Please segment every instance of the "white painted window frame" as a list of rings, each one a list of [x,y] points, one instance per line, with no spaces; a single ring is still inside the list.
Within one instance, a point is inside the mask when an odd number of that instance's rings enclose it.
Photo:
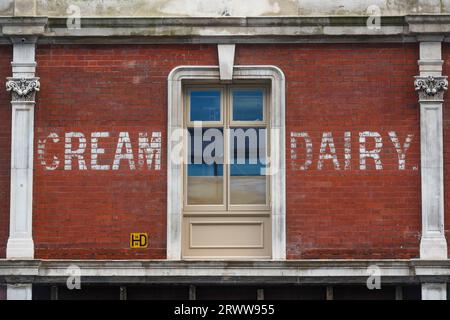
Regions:
[[[183,132],[183,83],[195,80],[210,81],[221,81],[219,66],[178,66],[171,71],[168,77],[168,131],[167,156],[167,260],[182,260],[181,250],[182,246],[181,240],[182,224],[183,189],[182,163],[171,160],[179,156],[180,138],[176,136],[178,132]],[[286,176],[285,167],[285,76],[281,69],[275,66],[267,65],[256,65],[246,66],[233,66],[233,80],[267,80],[271,82],[269,121],[272,131],[271,142],[271,166],[273,170],[271,178],[272,260],[286,260],[286,199],[285,186]]]

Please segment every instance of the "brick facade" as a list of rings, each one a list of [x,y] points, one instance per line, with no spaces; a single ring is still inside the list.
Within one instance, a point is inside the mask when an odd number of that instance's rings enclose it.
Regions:
[[[298,138],[298,161],[290,160],[290,148],[287,144],[287,250],[289,259],[348,258],[407,258],[418,257],[420,234],[420,153],[419,108],[412,83],[413,76],[417,74],[418,49],[416,45],[384,45],[293,45],[277,46],[276,51],[269,45],[237,46],[237,64],[276,64],[285,72],[287,88],[286,100],[286,132],[308,132],[313,144],[313,161],[309,168],[303,171],[297,167],[305,162],[304,140]],[[382,170],[376,170],[373,159],[367,159],[367,170],[359,170],[359,133],[366,131],[378,132],[382,137],[383,145],[381,153]],[[318,157],[323,132],[332,132],[341,171],[335,170],[332,160],[324,160],[322,169],[318,170]],[[388,131],[395,131],[402,145],[407,134],[414,134],[407,156],[405,170],[399,170],[397,154],[388,135]],[[344,170],[344,134],[351,131],[351,167]],[[257,55],[258,50],[265,55]]]
[[[136,170],[130,170],[126,161],[122,161],[118,171],[79,170],[75,160],[71,171],[64,170],[64,164],[54,171],[45,170],[36,156],[35,165],[34,217],[33,230],[37,258],[81,258],[102,259],[165,258],[166,230],[166,166],[167,76],[171,69],[180,64],[217,64],[215,46],[181,46],[173,45],[155,46],[55,46],[39,47],[37,51],[38,74],[42,79],[41,84],[42,90],[37,103],[35,131],[36,143],[52,132],[62,135],[59,143],[47,142],[46,153],[50,158],[56,153],[64,163],[64,136],[65,132],[80,132],[87,136],[86,163],[90,168],[91,132],[110,132],[111,138],[100,138],[99,147],[105,148],[105,155],[99,155],[99,164],[110,162],[115,153],[119,132],[128,132],[132,143],[136,145],[139,133],[157,131],[162,132],[162,165],[159,171],[137,166]],[[148,249],[132,250],[129,246],[130,232],[148,232],[150,239]],[[77,140],[73,139],[73,149],[77,148]]]
[[[419,107],[412,83],[413,76],[417,74],[418,44],[401,44],[358,45],[330,44],[321,45],[238,45],[236,49],[236,64],[267,64],[280,66],[286,76],[287,249],[289,259],[352,258],[417,258],[420,236],[420,152]],[[165,258],[166,226],[166,172],[167,74],[177,65],[217,65],[216,47],[212,45],[60,46],[37,46],[38,71],[42,89],[38,96],[35,126],[35,149],[51,132],[59,135],[58,143],[47,139],[44,160],[48,164],[56,154],[61,162],[56,170],[45,170],[36,151],[35,158],[33,231],[37,258],[82,258],[102,259]],[[145,167],[130,171],[126,161],[121,161],[118,171],[79,170],[74,158],[71,170],[64,170],[64,134],[68,132],[82,132],[87,140],[85,162],[90,165],[91,133],[110,132],[110,137],[100,139],[106,154],[99,156],[99,163],[110,163],[115,151],[119,132],[128,132],[132,143],[136,144],[138,133],[157,131],[162,133],[162,170],[149,170]],[[360,170],[359,133],[368,131],[380,133],[383,144],[380,155],[383,170],[376,170],[373,158],[366,159],[366,170]],[[323,132],[331,132],[341,170],[336,170],[331,160],[324,160],[322,169],[318,169],[319,151]],[[297,139],[297,159],[291,159],[290,132],[306,132],[312,140],[312,163],[307,170],[299,170],[305,159],[305,147],[302,139]],[[400,171],[398,156],[388,132],[395,132],[402,147],[407,135],[412,135],[411,146],[407,149],[404,168]],[[148,249],[130,250],[128,241],[130,232],[149,232],[150,244]],[[347,167],[344,158],[344,132],[351,133],[351,159]],[[366,150],[374,149],[373,138],[367,137]],[[73,149],[77,148],[77,139],[72,139]]]

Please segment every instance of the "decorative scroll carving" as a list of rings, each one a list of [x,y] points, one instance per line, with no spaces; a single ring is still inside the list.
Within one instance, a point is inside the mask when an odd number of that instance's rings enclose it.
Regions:
[[[415,90],[419,92],[419,100],[442,100],[443,98],[444,91],[448,90],[448,85],[447,76],[416,76],[414,84],[415,86]]]
[[[7,78],[6,86],[6,90],[12,93],[12,101],[35,101],[35,93],[40,90],[40,85],[39,78]]]

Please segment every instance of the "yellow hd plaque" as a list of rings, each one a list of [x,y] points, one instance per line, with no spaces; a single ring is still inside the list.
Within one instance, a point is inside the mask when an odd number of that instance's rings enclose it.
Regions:
[[[130,248],[147,248],[148,246],[148,237],[147,233],[130,233]]]

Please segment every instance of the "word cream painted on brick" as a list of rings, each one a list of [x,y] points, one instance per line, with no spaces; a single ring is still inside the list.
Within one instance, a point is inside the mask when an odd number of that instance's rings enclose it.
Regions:
[[[100,132],[92,132],[88,135],[81,132],[66,132],[63,137],[54,132],[48,134],[46,138],[38,140],[37,149],[38,159],[41,165],[47,170],[55,170],[59,169],[68,170],[119,170],[121,167],[126,169],[133,170],[145,169],[152,170],[160,170],[161,166],[161,149],[162,137],[161,132],[139,132],[133,137],[127,132],[112,133],[105,131]],[[64,140],[64,144],[60,143]]]

